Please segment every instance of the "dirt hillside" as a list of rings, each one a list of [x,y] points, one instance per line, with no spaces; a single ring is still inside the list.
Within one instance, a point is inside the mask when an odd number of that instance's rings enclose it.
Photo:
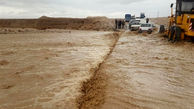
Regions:
[[[114,26],[114,20],[106,18],[107,17],[96,17],[78,18],[52,18],[44,16],[37,19],[0,19],[0,28],[28,28],[45,29],[66,29],[83,30],[113,30]]]

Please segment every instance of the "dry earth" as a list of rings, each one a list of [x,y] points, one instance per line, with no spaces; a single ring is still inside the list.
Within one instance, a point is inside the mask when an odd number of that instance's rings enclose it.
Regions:
[[[115,20],[104,17],[96,17],[78,18],[54,18],[46,17],[42,17],[38,19],[0,19],[0,28],[33,28],[42,30],[49,29],[65,29],[82,30],[99,30],[97,31],[104,30],[109,31],[114,29],[114,21]]]
[[[167,17],[160,17],[158,18],[151,18],[150,20],[154,23],[158,25],[164,25],[166,28],[168,25],[169,18]]]

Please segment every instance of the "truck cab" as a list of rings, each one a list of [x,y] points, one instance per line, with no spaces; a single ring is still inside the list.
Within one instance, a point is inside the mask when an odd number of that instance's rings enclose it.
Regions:
[[[125,22],[129,22],[131,19],[131,14],[125,14]]]
[[[140,19],[144,19],[145,17],[145,13],[141,13],[140,15]]]
[[[194,36],[194,0],[177,0],[176,7],[176,9],[175,20],[174,20],[178,27],[179,26],[185,33],[185,35],[190,36]]]

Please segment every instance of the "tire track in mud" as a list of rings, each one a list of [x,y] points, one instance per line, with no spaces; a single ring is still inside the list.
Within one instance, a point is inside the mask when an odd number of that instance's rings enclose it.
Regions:
[[[77,101],[76,99],[77,104],[77,108],[80,109],[95,109],[105,102],[105,90],[107,83],[107,76],[104,71],[103,73],[102,66],[104,63],[109,57],[112,53],[114,49],[117,44],[118,40],[119,40],[122,33],[123,32],[116,32],[111,34],[113,36],[114,40],[113,44],[110,48],[110,50],[108,54],[104,56],[104,58],[102,62],[98,64],[96,68],[91,68],[90,71],[92,74],[92,76],[87,80],[82,83],[81,90],[82,95],[78,97]]]

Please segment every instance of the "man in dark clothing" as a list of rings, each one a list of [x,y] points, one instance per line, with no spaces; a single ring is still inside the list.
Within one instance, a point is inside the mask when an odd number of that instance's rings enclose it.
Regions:
[[[122,29],[122,21],[120,19],[119,24],[119,29]]]
[[[149,18],[147,18],[146,21],[146,23],[149,23]]]
[[[118,29],[118,22],[116,18],[115,23],[115,29]]]
[[[125,22],[123,20],[122,23],[122,29],[124,29]]]

